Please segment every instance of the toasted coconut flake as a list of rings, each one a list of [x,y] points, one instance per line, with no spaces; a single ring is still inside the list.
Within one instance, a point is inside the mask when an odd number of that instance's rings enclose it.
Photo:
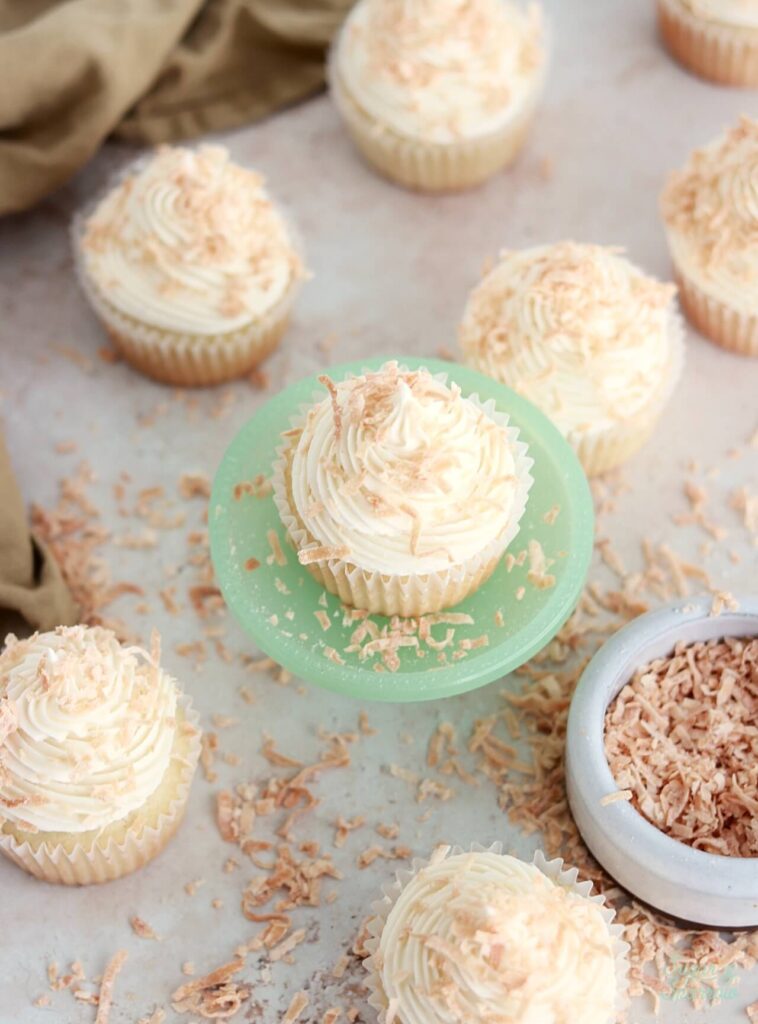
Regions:
[[[98,1006],[95,1020],[95,1024],[108,1024],[113,996],[113,991],[116,978],[127,959],[128,953],[124,950],[118,950],[108,962],[102,977],[97,1005]]]
[[[607,806],[619,802],[632,800],[632,791],[628,789],[614,791],[606,795],[601,798],[600,803],[601,806]]]
[[[309,998],[305,991],[300,990],[294,995],[282,1020],[282,1024],[295,1024],[309,1004]]]
[[[236,959],[216,969],[205,976],[187,983],[176,989],[171,997],[173,1009],[178,1013],[196,1013],[208,1020],[229,1019],[235,1015],[250,996],[250,988],[231,979],[244,967],[244,960]]]
[[[348,557],[350,553],[349,547],[343,546],[334,546],[322,545],[319,546],[303,549],[298,552],[298,559],[301,565],[307,565],[321,561],[328,561],[334,559],[344,559]]]
[[[151,926],[147,922],[137,915],[133,915],[129,920],[130,926],[135,935],[143,939],[158,940],[159,937]]]

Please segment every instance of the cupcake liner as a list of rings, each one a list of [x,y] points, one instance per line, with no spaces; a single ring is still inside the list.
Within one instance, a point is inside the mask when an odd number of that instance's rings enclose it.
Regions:
[[[114,344],[127,361],[140,371],[159,382],[182,387],[208,386],[231,380],[249,373],[276,348],[286,328],[293,303],[301,282],[294,276],[284,295],[261,316],[242,327],[226,333],[212,335],[177,332],[151,326],[123,313],[112,304],[88,274],[81,245],[88,219],[103,198],[127,176],[139,171],[150,158],[147,154],[128,164],[109,179],[104,188],[74,216],[70,227],[75,271],[81,288]],[[302,259],[303,243],[288,217],[276,203],[276,210],[285,222],[292,246]]]
[[[613,1016],[606,1024],[613,1024],[629,1005],[628,984],[628,961],[629,945],[623,940],[623,926],[614,922],[615,912],[606,905],[604,897],[600,893],[592,895],[592,881],[579,882],[577,868],[566,868],[561,857],[548,861],[539,849],[534,855],[532,863],[551,881],[597,905],[609,932],[614,956],[616,989],[616,999]],[[378,1024],[387,1024],[388,1001],[381,982],[381,964],[379,958],[380,939],[390,913],[403,889],[419,871],[431,862],[427,859],[415,858],[409,868],[397,870],[394,880],[382,886],[382,898],[371,904],[373,916],[367,923],[368,936],[364,944],[369,954],[363,964],[368,973],[366,984],[368,991],[368,1003],[378,1012]],[[495,842],[488,846],[472,842],[468,849],[459,846],[447,847],[444,857],[468,853],[503,853],[503,843]]]
[[[534,461],[527,455],[527,444],[518,440],[519,430],[509,424],[508,415],[496,411],[492,400],[482,403],[477,395],[469,395],[466,400],[471,401],[495,422],[506,429],[508,441],[513,451],[518,485],[511,516],[505,529],[480,552],[463,562],[441,571],[396,575],[363,569],[347,560],[335,558],[305,566],[317,581],[345,604],[377,614],[411,616],[431,613],[456,605],[485,582],[518,532],[533,480],[530,471]],[[289,540],[298,551],[315,541],[299,518],[290,500],[289,466],[294,447],[289,441],[277,449],[272,478],[274,500]],[[303,406],[290,422],[294,429],[303,426],[310,406]],[[447,381],[447,373],[432,375],[443,384]],[[323,401],[323,393],[314,392],[313,404]]]
[[[714,22],[698,16],[689,11],[680,0],[658,0],[657,4],[660,33],[669,51],[681,64],[702,77],[721,84],[743,86],[758,86],[758,30]]]
[[[0,852],[38,879],[52,883],[70,885],[85,885],[115,880],[138,869],[159,854],[181,824],[200,751],[200,736],[199,719],[188,698],[182,694],[178,700],[183,713],[182,726],[189,727],[186,752],[177,760],[181,768],[172,798],[166,807],[161,809],[157,821],[145,824],[133,834],[129,833],[120,841],[107,837],[108,827],[100,832],[88,848],[78,844],[69,850],[59,843],[20,841],[13,835],[0,831]]]
[[[678,312],[672,311],[668,329],[671,338],[672,352],[672,364],[668,376],[652,400],[634,416],[611,427],[587,432],[569,432],[567,438],[574,448],[588,476],[598,475],[619,466],[639,450],[650,438],[680,379],[684,363],[684,326],[682,318]]]
[[[355,145],[367,161],[385,177],[408,188],[428,192],[457,191],[478,185],[511,163],[521,149],[534,115],[544,80],[545,60],[522,110],[495,131],[482,135],[449,143],[435,143],[403,135],[388,126],[382,125],[354,100],[336,68],[337,42],[331,51],[328,63],[328,74],[331,94]]]
[[[745,356],[758,356],[758,316],[743,314],[708,295],[703,291],[675,265],[675,275],[680,291],[680,298],[682,306],[688,319],[698,331],[714,343],[727,350]]]

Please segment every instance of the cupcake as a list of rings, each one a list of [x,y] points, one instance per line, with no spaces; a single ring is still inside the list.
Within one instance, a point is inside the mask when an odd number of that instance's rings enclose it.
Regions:
[[[754,0],[657,0],[659,26],[662,37],[670,53],[683,65],[698,75],[721,84],[758,87],[758,6]]]
[[[472,397],[464,398],[457,386],[425,370],[407,371],[391,361],[379,370],[336,383],[322,376],[329,395],[316,400],[285,435],[273,476],[275,503],[300,561],[322,585],[348,605],[376,613],[412,616],[440,610],[460,602],[487,579],[517,532],[532,481],[529,470],[533,464],[506,415]]]
[[[37,878],[56,883],[85,884],[116,879],[140,867],[159,853],[181,822],[199,752],[199,731],[189,701],[181,695],[174,680],[158,666],[159,648],[156,635],[151,653],[134,646],[122,646],[111,631],[98,627],[62,627],[21,640],[8,636],[0,660],[0,851]]]
[[[532,5],[527,12],[511,0],[359,0],[348,16],[330,57],[330,81],[333,95],[352,138],[366,159],[387,177],[409,187],[428,191],[455,190],[478,184],[512,161],[521,147],[543,84],[546,60],[537,8]]]
[[[670,176],[663,192],[661,207],[674,269],[679,284],[681,301],[686,314],[695,327],[712,341],[729,350],[745,355],[758,355],[758,122],[743,117],[739,124],[713,143],[692,153],[684,168]]]
[[[379,1024],[417,1024],[421,1021],[445,1024],[575,1022],[583,1024],[613,1024],[626,999],[627,945],[620,940],[621,927],[613,924],[613,915],[600,896],[591,896],[591,883],[577,883],[577,871],[564,871],[560,860],[548,862],[538,853],[532,865],[502,853],[498,843],[489,850],[453,851],[444,846],[427,864],[414,863],[412,871],[399,873],[395,884],[385,890],[384,900],[373,905],[375,916],[369,926],[369,1002],[379,1013]]]
[[[282,334],[303,269],[290,228],[269,197],[260,174],[234,164],[221,146],[203,146],[196,150],[163,147],[131,167],[91,210],[75,218],[74,245],[80,278],[86,294],[116,346],[134,366],[159,381],[182,386],[209,385],[248,373],[276,347]]]
[[[611,248],[566,242],[518,251],[507,251],[470,294],[458,335],[466,363],[511,387],[536,404],[552,420],[576,450],[587,474],[606,472],[632,455],[647,440],[680,375],[683,356],[683,333],[674,302],[675,288],[645,275]]]

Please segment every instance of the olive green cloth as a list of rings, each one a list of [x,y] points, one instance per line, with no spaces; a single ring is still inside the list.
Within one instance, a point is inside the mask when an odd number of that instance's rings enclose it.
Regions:
[[[59,568],[48,551],[30,535],[24,504],[15,480],[9,456],[0,432],[0,642],[7,631],[17,631],[24,625],[36,629],[46,630],[62,624],[74,624],[78,618],[77,609],[62,578]]]
[[[0,0],[0,64],[3,86],[0,90],[0,214],[26,209],[62,184],[91,157],[105,138],[112,134],[134,143],[157,143],[227,129],[263,116],[312,93],[323,84],[325,50],[352,0]]]

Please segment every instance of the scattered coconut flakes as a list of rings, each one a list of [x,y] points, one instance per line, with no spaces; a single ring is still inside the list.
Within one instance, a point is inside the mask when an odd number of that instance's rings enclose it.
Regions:
[[[409,847],[402,845],[397,845],[388,849],[378,845],[372,845],[363,851],[357,858],[357,867],[362,870],[368,867],[378,859],[393,860],[409,860],[412,856],[412,852]]]
[[[560,505],[556,504],[543,515],[543,521],[548,525],[552,525],[557,519],[561,511]]]
[[[295,1024],[309,1004],[309,998],[305,991],[301,990],[294,994],[287,1010],[282,1020],[282,1024]]]
[[[203,473],[196,472],[194,473],[184,473],[180,478],[178,487],[180,495],[187,500],[196,497],[209,498],[211,493],[211,488],[209,478]]]
[[[301,565],[306,566],[315,562],[324,561],[329,561],[335,559],[344,559],[348,557],[350,553],[350,549],[345,545],[337,546],[321,545],[299,550],[298,555],[298,559]]]
[[[249,557],[244,563],[244,567],[246,571],[254,571],[259,568],[261,564],[259,560],[253,557]]]
[[[43,995],[38,996],[32,1001],[32,1005],[38,1008],[47,1007],[52,1004],[52,1000],[50,996],[46,994],[41,994]]]
[[[758,1000],[748,1006],[746,1009],[746,1015],[751,1024],[758,1024]],[[758,431],[756,436],[758,439]],[[756,447],[758,447],[757,443]]]
[[[270,564],[276,563],[280,567],[287,565],[287,560],[281,545],[277,532],[273,529],[267,530],[267,539],[271,550],[271,554],[267,560]]]
[[[199,888],[205,884],[205,879],[201,878],[198,878],[185,883],[184,889],[187,895],[194,896]]]
[[[340,814],[335,823],[335,833],[333,845],[338,848],[343,848],[350,832],[362,827],[365,825],[365,817],[361,815],[356,816],[350,820],[346,819]]]
[[[630,801],[632,798],[632,791],[628,789],[623,789],[607,794],[601,798],[600,803],[601,806],[606,806],[623,801]]]
[[[285,939],[271,949],[269,956],[270,961],[276,962],[288,956],[299,944],[303,942],[306,936],[306,930],[302,928],[293,932]]]
[[[350,963],[350,957],[345,953],[340,956],[340,957],[332,969],[331,973],[334,978],[338,980],[343,977]]]
[[[331,626],[331,621],[327,613],[324,610],[320,609],[313,612],[314,615],[320,624],[323,631],[327,631]]]
[[[239,719],[232,716],[226,715],[219,713],[213,713],[210,717],[215,728],[222,729],[230,728],[239,724]]]
[[[183,975],[191,977],[195,975],[196,971],[194,962],[189,961],[184,961],[181,966],[181,971]]]
[[[213,1020],[232,1018],[251,995],[250,986],[242,985],[232,979],[244,966],[244,960],[236,959],[200,978],[184,984],[175,990],[171,996],[172,1006],[177,1013],[196,1013],[206,1019]]]
[[[133,915],[129,920],[130,926],[135,935],[143,939],[158,940],[158,936],[152,927],[147,922],[137,915]]]
[[[137,1024],[164,1024],[166,1017],[166,1011],[162,1008],[158,1007],[151,1014],[139,1018]]]
[[[113,996],[113,990],[116,978],[128,957],[127,951],[119,950],[111,958],[105,968],[100,985],[95,1024],[108,1024]]]
[[[213,767],[216,753],[218,749],[218,737],[216,733],[204,731],[201,736],[201,751],[199,760],[206,781],[211,782],[215,782],[218,777],[217,773]]]
[[[444,802],[452,798],[455,794],[455,790],[434,779],[426,778],[420,781],[418,787],[416,797],[416,802],[420,804],[431,798],[437,799]]]
[[[727,591],[718,591],[714,594],[709,616],[714,617],[719,616],[724,611],[735,612],[739,610],[739,604],[732,594]]]
[[[322,1016],[321,1020],[321,1024],[335,1024],[339,1020],[343,1013],[342,1007],[331,1007],[326,1010]]]
[[[361,735],[367,736],[376,735],[377,730],[371,726],[369,720],[367,712],[364,710],[360,710],[358,717],[358,727]]]

